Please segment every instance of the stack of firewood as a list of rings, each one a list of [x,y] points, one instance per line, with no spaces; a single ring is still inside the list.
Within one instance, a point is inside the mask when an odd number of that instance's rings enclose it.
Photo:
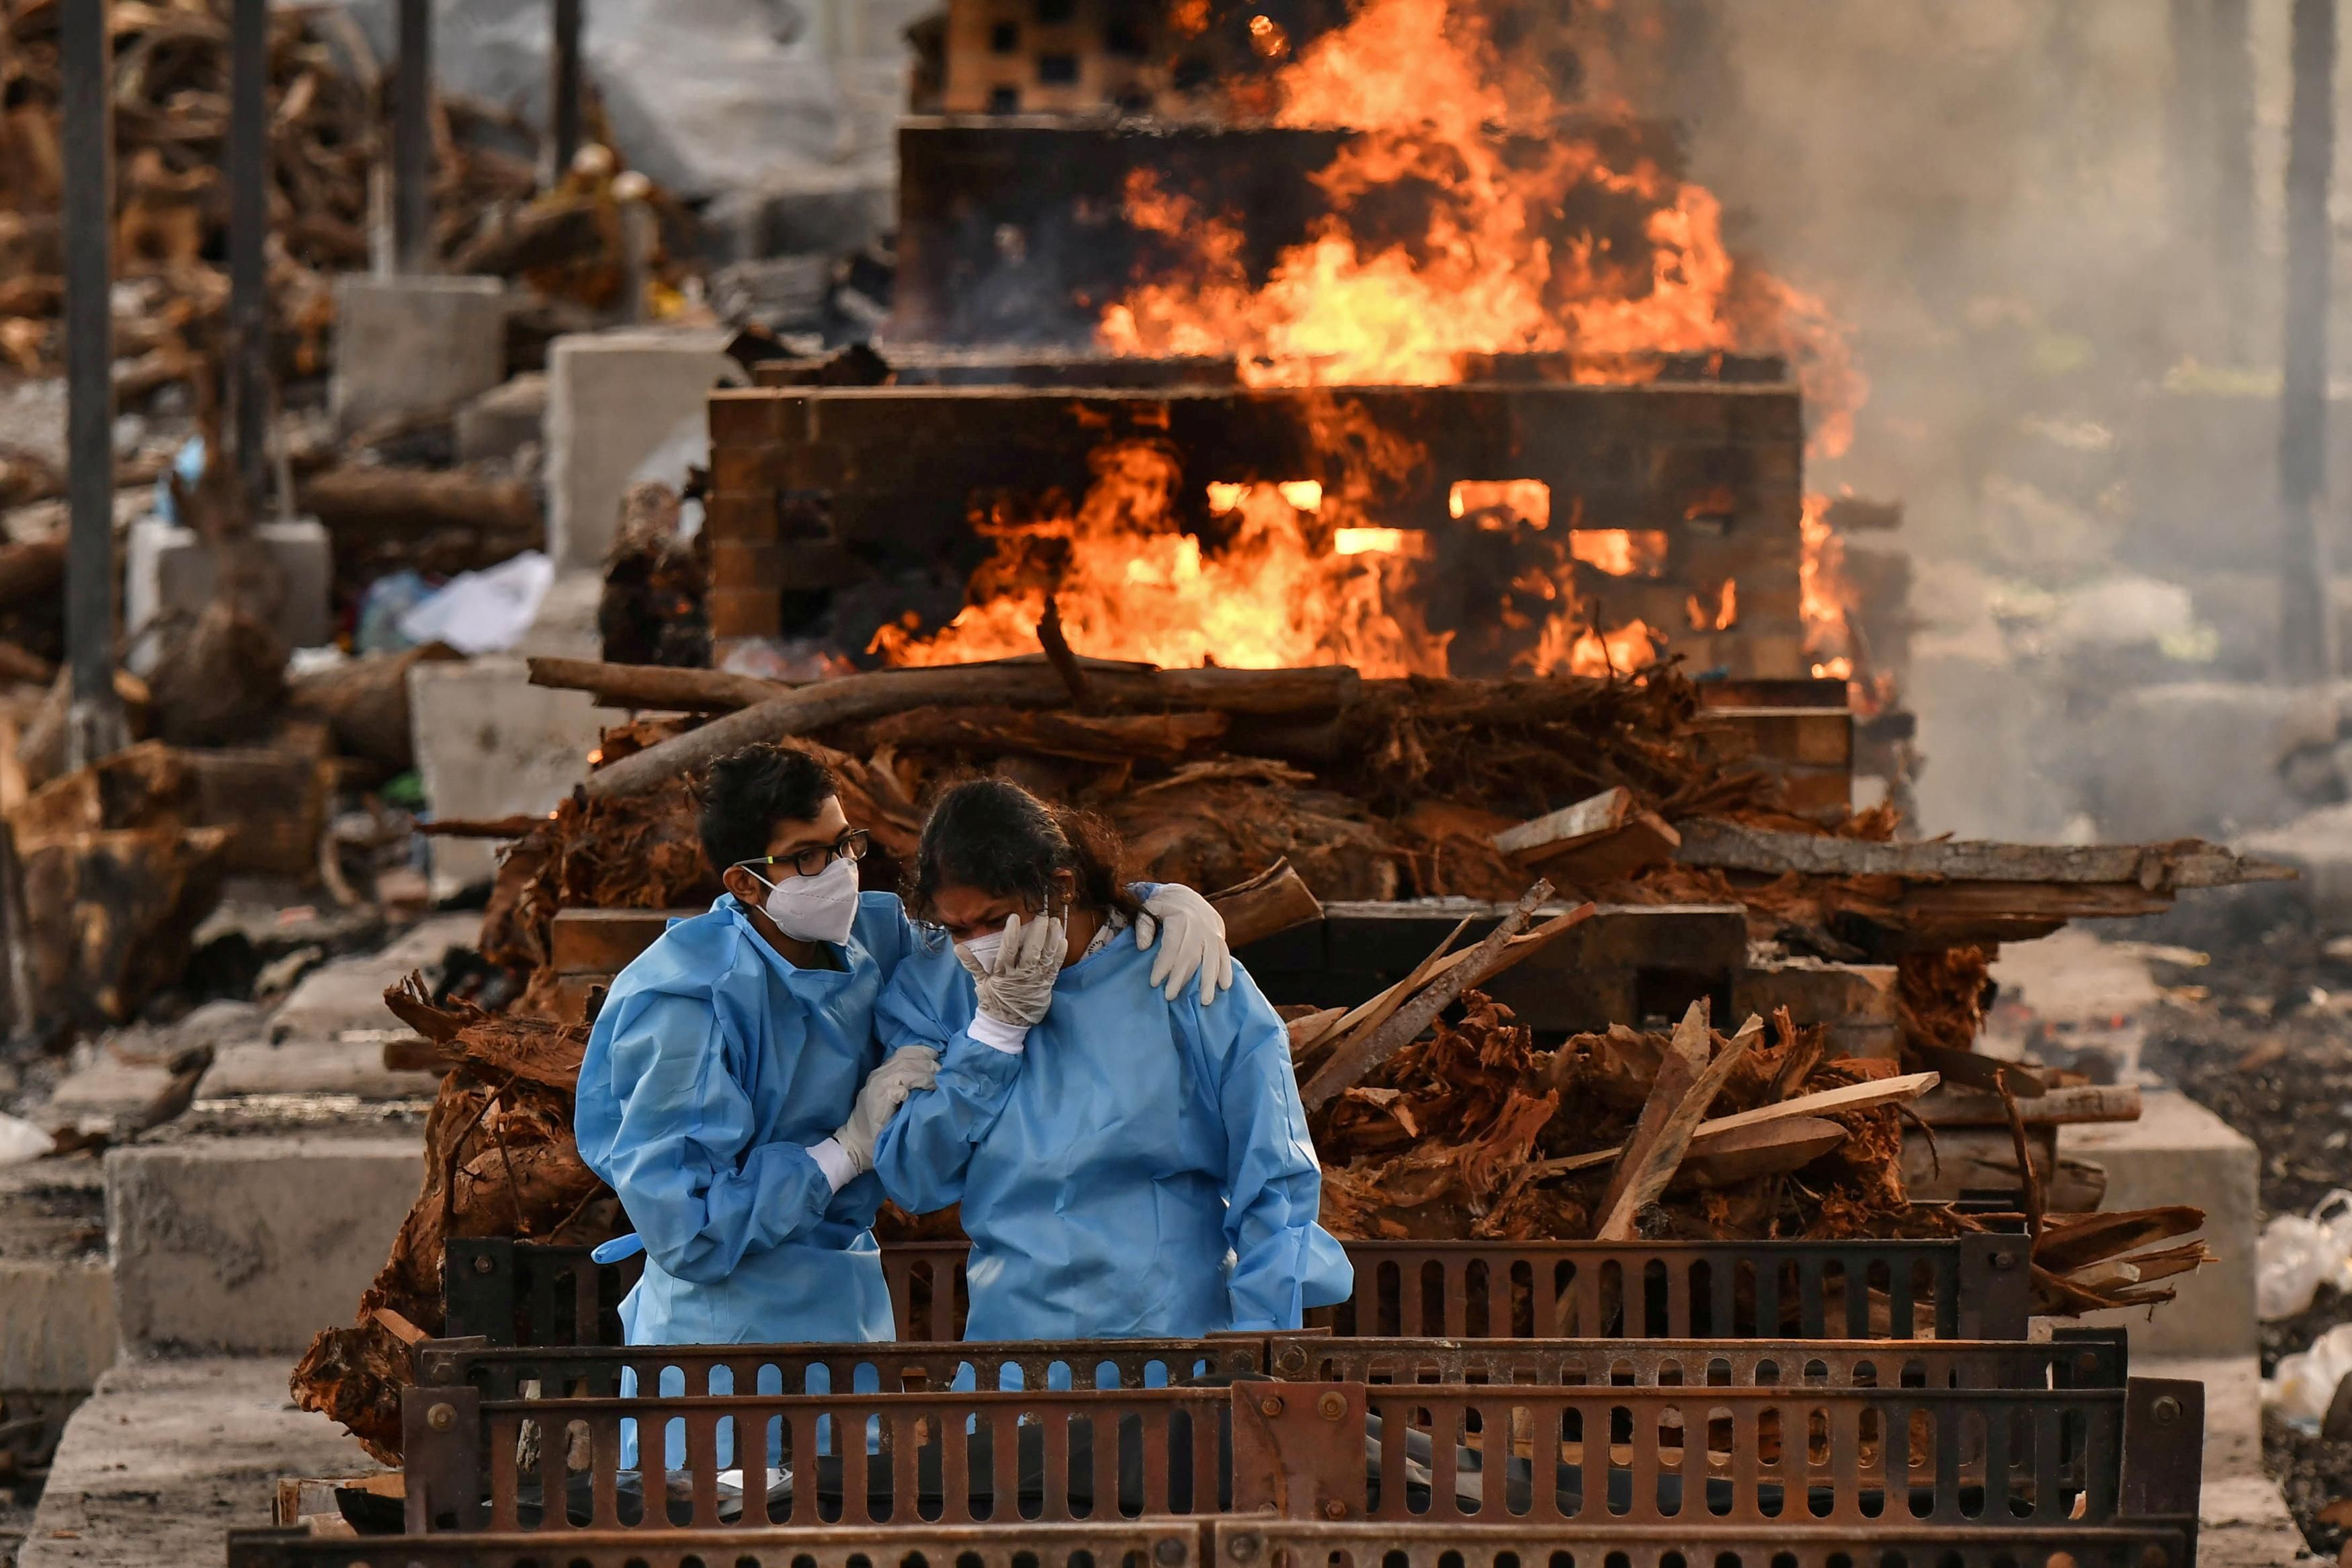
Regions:
[[[228,0],[111,5],[116,141],[117,389],[127,401],[192,376],[219,348],[226,307],[225,171],[229,96]],[[361,28],[338,6],[277,11],[269,33],[271,252],[268,264],[279,373],[303,377],[323,371],[331,344],[333,275],[369,265],[370,172],[379,160],[383,69]],[[591,159],[552,191],[541,193],[530,128],[507,111],[446,95],[436,101],[436,249],[452,269],[520,278],[545,298],[600,309],[614,302],[623,286],[621,228],[611,158]],[[27,373],[50,373],[59,364],[62,277],[57,0],[7,0],[0,5],[0,360]],[[667,229],[687,222],[683,209],[655,193]],[[674,282],[682,275],[665,256],[658,275]],[[589,103],[592,135],[602,117]]]

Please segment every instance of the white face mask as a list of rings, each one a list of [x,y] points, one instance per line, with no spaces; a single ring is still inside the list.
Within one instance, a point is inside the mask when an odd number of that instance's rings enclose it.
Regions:
[[[964,950],[985,971],[992,971],[1005,939],[1005,932],[1001,928],[971,938],[961,944]]]
[[[960,946],[985,971],[992,971],[1005,939],[1005,930],[1002,927],[962,942]],[[1052,918],[1050,904],[1044,917]]]
[[[814,876],[789,876],[773,883],[759,877],[770,889],[761,907],[786,938],[835,944],[849,937],[858,906],[859,886],[856,862],[837,857]]]

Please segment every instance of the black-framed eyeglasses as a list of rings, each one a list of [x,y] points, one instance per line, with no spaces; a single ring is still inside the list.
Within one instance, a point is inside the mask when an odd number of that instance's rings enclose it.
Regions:
[[[820,874],[835,858],[857,861],[865,857],[870,843],[870,833],[864,830],[852,830],[830,845],[811,846],[788,854],[764,856],[736,862],[740,866],[754,869],[768,867],[790,866],[795,874],[805,877]]]

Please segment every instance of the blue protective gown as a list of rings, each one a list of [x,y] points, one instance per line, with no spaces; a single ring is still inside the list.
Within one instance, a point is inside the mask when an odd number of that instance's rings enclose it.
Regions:
[[[1297,1330],[1304,1309],[1346,1299],[1353,1276],[1343,1249],[1318,1224],[1319,1170],[1297,1092],[1285,1025],[1238,964],[1234,987],[1205,1008],[1189,986],[1171,1003],[1148,982],[1152,957],[1124,933],[1060,974],[1050,1009],[1016,1055],[973,1040],[974,985],[947,944],[916,949],[899,967],[876,1011],[883,1051],[923,1043],[944,1052],[936,1089],[914,1092],[880,1137],[876,1169],[893,1199],[919,1213],[958,1203],[971,1243],[967,1338],[978,1340],[1194,1336],[1215,1331]]]
[[[733,896],[721,896],[707,914],[677,922],[615,978],[584,1051],[574,1123],[580,1155],[618,1195],[647,1252],[644,1275],[621,1307],[630,1344],[891,1341],[894,1321],[871,1224],[884,1194],[870,1171],[835,1191],[805,1148],[832,1135],[849,1117],[859,1088],[882,1058],[871,1024],[878,992],[918,940],[895,895],[864,893],[850,939],[835,948],[841,970],[797,969],[762,939]]]

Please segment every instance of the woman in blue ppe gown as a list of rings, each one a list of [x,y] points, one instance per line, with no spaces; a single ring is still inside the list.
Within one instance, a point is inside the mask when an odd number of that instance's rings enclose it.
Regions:
[[[941,1054],[934,1085],[915,1090],[878,1141],[876,1168],[892,1198],[919,1214],[959,1203],[971,1241],[967,1338],[980,1340],[1196,1336],[1212,1332],[1296,1330],[1305,1309],[1345,1300],[1353,1284],[1344,1250],[1317,1222],[1320,1175],[1293,1075],[1286,1027],[1238,965],[1228,993],[1213,1001],[1189,987],[1157,988],[1143,956],[1117,936],[1136,912],[1115,873],[1116,848],[1105,829],[1075,813],[1053,810],[1008,781],[982,779],[942,796],[924,829],[912,897],[916,913],[944,926],[948,935],[909,953],[885,990],[876,1022],[884,1048],[929,1047]]]

